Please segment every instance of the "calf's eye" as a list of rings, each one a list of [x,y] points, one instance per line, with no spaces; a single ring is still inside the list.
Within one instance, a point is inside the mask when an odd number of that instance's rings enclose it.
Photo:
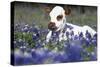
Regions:
[[[57,18],[58,22],[59,21],[63,18],[63,15],[58,15]]]

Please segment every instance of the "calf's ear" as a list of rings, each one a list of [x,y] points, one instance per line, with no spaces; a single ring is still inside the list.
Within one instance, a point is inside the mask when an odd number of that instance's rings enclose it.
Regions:
[[[71,8],[67,7],[63,9],[65,9],[65,15],[70,15],[71,13]]]
[[[48,6],[48,5],[44,7],[44,11],[48,14],[50,13],[53,8],[53,6]]]

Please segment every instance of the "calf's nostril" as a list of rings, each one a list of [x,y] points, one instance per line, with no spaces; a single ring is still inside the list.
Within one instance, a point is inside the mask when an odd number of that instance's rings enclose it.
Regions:
[[[50,22],[48,25],[48,29],[53,30],[55,30],[56,27],[54,22]]]
[[[54,25],[56,24],[53,22],[48,23]]]
[[[55,25],[55,23],[51,22],[48,24],[48,27],[54,27]]]

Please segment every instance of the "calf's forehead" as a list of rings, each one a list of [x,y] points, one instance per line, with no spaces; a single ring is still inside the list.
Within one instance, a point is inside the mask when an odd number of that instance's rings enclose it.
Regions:
[[[59,15],[63,14],[64,16],[64,12],[65,12],[63,8],[59,6],[57,6],[53,8],[49,15],[51,16],[49,17],[57,17]]]

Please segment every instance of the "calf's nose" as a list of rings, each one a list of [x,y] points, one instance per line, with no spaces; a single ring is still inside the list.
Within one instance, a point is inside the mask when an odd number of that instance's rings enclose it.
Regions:
[[[50,22],[48,25],[48,29],[53,30],[57,29],[56,28],[55,23],[54,22]]]

